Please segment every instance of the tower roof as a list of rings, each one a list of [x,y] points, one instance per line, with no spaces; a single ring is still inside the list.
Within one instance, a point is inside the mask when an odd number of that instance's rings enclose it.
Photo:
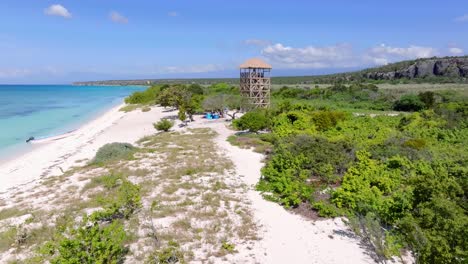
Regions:
[[[242,64],[241,63],[240,68],[259,68],[270,69],[273,67],[259,58],[252,58],[247,60]]]

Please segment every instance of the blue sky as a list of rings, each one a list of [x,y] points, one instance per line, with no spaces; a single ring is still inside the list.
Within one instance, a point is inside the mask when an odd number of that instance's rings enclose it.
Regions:
[[[425,1],[421,0],[407,1],[398,0],[388,1],[332,1],[272,1],[173,0],[119,0],[109,1],[87,0],[21,0],[1,0],[0,5],[0,83],[67,83],[84,80],[184,77],[233,77],[237,75],[237,66],[248,57],[261,57],[274,65],[273,75],[297,75],[329,73],[385,64],[394,61],[424,57],[468,54],[468,3],[464,0]]]

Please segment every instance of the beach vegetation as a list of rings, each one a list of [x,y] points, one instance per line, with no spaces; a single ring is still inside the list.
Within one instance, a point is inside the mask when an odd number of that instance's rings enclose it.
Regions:
[[[205,93],[203,87],[199,84],[194,83],[194,84],[189,85],[188,88],[189,92],[195,95],[203,95]]]
[[[238,119],[234,120],[233,122],[233,126],[238,129],[241,130],[247,130],[251,132],[256,132],[270,128],[271,123],[270,125],[269,113],[267,110],[263,110],[259,109],[259,110],[252,111],[245,114]]]
[[[1,232],[0,233],[0,250],[1,252],[5,251],[15,244],[18,228],[15,226],[10,226],[12,227],[7,227]]]
[[[141,106],[138,104],[128,104],[124,106],[119,109],[119,111],[125,112],[125,113],[133,111],[139,108]]]
[[[375,251],[375,258],[381,262],[405,250],[411,251],[419,263],[464,263],[468,260],[466,239],[468,222],[466,197],[468,154],[465,147],[468,143],[468,113],[466,93],[457,91],[421,90],[416,94],[410,91],[400,91],[396,89],[383,89],[367,84],[340,84],[310,89],[284,87],[273,92],[273,106],[268,112],[268,133],[257,136],[240,134],[230,137],[228,141],[241,147],[255,147],[264,144],[270,144],[270,150],[266,152],[266,160],[257,189],[264,193],[265,198],[279,203],[288,208],[310,208],[323,217],[347,216],[356,233]],[[245,130],[259,119],[253,110],[232,123],[236,129]],[[398,109],[399,113],[387,112]]]
[[[226,140],[233,145],[237,146],[241,148],[248,148],[246,149],[252,148],[256,152],[264,154],[268,154],[273,149],[273,143],[263,139],[273,134],[269,133],[264,133],[260,134],[254,133],[244,133],[242,134],[229,136]]]
[[[122,263],[128,250],[125,245],[126,235],[123,224],[118,221],[111,222],[110,224],[102,225],[85,217],[78,227],[68,227],[63,230],[63,234],[56,234],[53,241],[48,242],[41,248],[41,252],[46,259],[50,257],[50,263]]]
[[[163,119],[158,122],[153,124],[154,128],[159,131],[167,132],[173,127],[174,123],[171,121],[167,119]]]
[[[5,208],[1,210],[0,211],[0,221],[3,220],[10,218],[24,215],[28,213],[28,210],[22,209],[15,207],[8,207],[10,208]]]
[[[233,253],[235,250],[235,245],[226,241],[223,241],[222,246],[221,244],[221,248],[229,253]]]
[[[0,231],[0,246],[4,242],[4,251],[15,249],[15,261],[23,263],[144,263],[166,263],[207,262],[220,259],[229,251],[220,248],[226,236],[235,241],[246,241],[256,238],[256,223],[252,219],[248,206],[242,198],[246,188],[237,181],[231,161],[219,152],[212,140],[217,134],[208,128],[196,129],[187,128],[181,131],[172,133],[156,133],[140,140],[131,160],[127,159],[101,167],[87,166],[75,168],[59,180],[48,181],[47,186],[40,185],[39,190],[31,195],[37,199],[48,196],[46,203],[52,210],[43,212],[31,211],[32,216],[23,224],[31,226],[14,225],[13,229]],[[169,228],[160,228],[160,223],[169,220]],[[18,208],[24,208],[26,201],[22,201]],[[22,190],[20,197],[30,192]],[[55,190],[54,196],[50,196],[50,190]],[[17,213],[9,213],[13,218]]]
[[[143,91],[137,91],[133,93],[125,99],[125,103],[130,104],[154,104],[156,101],[157,96],[161,90],[161,86],[152,86],[147,89]]]
[[[180,245],[176,242],[172,240],[170,240],[167,244],[167,245],[153,252],[148,258],[146,262],[146,263],[151,264],[170,264],[177,263],[182,264],[186,263],[184,259],[184,254],[180,248]]]
[[[400,98],[399,100],[394,103],[393,109],[397,111],[409,111],[413,112],[415,111],[419,111],[425,108],[425,104],[421,99],[419,96],[410,94],[409,95],[405,95]],[[422,98],[427,98],[425,97],[424,97]]]
[[[103,165],[110,162],[113,162],[125,159],[131,159],[136,150],[134,146],[128,143],[120,143],[114,142],[116,143],[110,143],[106,144],[99,149],[90,164],[93,165]]]

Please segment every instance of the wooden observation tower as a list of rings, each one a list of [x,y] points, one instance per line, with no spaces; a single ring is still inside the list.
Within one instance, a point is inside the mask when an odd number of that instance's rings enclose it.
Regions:
[[[270,72],[273,67],[260,59],[256,58],[253,58],[246,61],[240,65],[240,89],[241,95],[248,99],[251,104],[257,108],[266,108],[270,106],[270,97],[271,85]]]

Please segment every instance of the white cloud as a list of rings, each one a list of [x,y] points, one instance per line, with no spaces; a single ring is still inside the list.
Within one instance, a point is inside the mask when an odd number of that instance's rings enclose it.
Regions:
[[[60,16],[66,18],[71,18],[72,16],[72,14],[63,6],[59,4],[54,4],[43,10],[46,15],[56,16]]]
[[[269,45],[262,49],[261,54],[270,61],[280,67],[289,68],[322,68],[345,67],[350,67],[357,66],[354,58],[354,54],[351,45],[347,44],[340,44],[329,46],[320,47],[310,46],[299,48],[286,46],[278,42],[277,44]]]
[[[168,13],[168,16],[172,17],[176,17],[179,16],[179,13],[174,11],[172,11]]]
[[[125,24],[127,24],[129,22],[128,18],[127,18],[119,13],[115,11],[111,11],[109,14],[109,16],[110,20],[116,23]]]
[[[468,14],[464,14],[466,15],[463,15],[459,17],[455,18],[455,21],[460,22],[468,22]]]
[[[455,47],[451,47],[450,49],[449,47],[449,52],[453,55],[460,55],[464,53],[463,49]]]
[[[300,68],[304,69],[309,68],[313,69],[328,68],[345,68],[374,65],[384,65],[392,62],[409,59],[433,57],[439,54],[436,48],[412,45],[405,47],[394,47],[383,44],[358,52],[356,52],[350,44],[340,44],[323,46],[290,47],[280,43],[263,45],[268,42],[254,39],[252,40],[247,40],[243,43],[262,47],[261,52],[262,56],[276,67],[281,68]]]
[[[438,55],[438,51],[431,47],[427,47],[411,45],[405,48],[388,46],[384,44],[382,44],[368,50],[364,56],[364,60],[370,61],[374,64],[379,65],[384,65],[394,61],[402,60],[407,59],[426,58],[431,57]]]

